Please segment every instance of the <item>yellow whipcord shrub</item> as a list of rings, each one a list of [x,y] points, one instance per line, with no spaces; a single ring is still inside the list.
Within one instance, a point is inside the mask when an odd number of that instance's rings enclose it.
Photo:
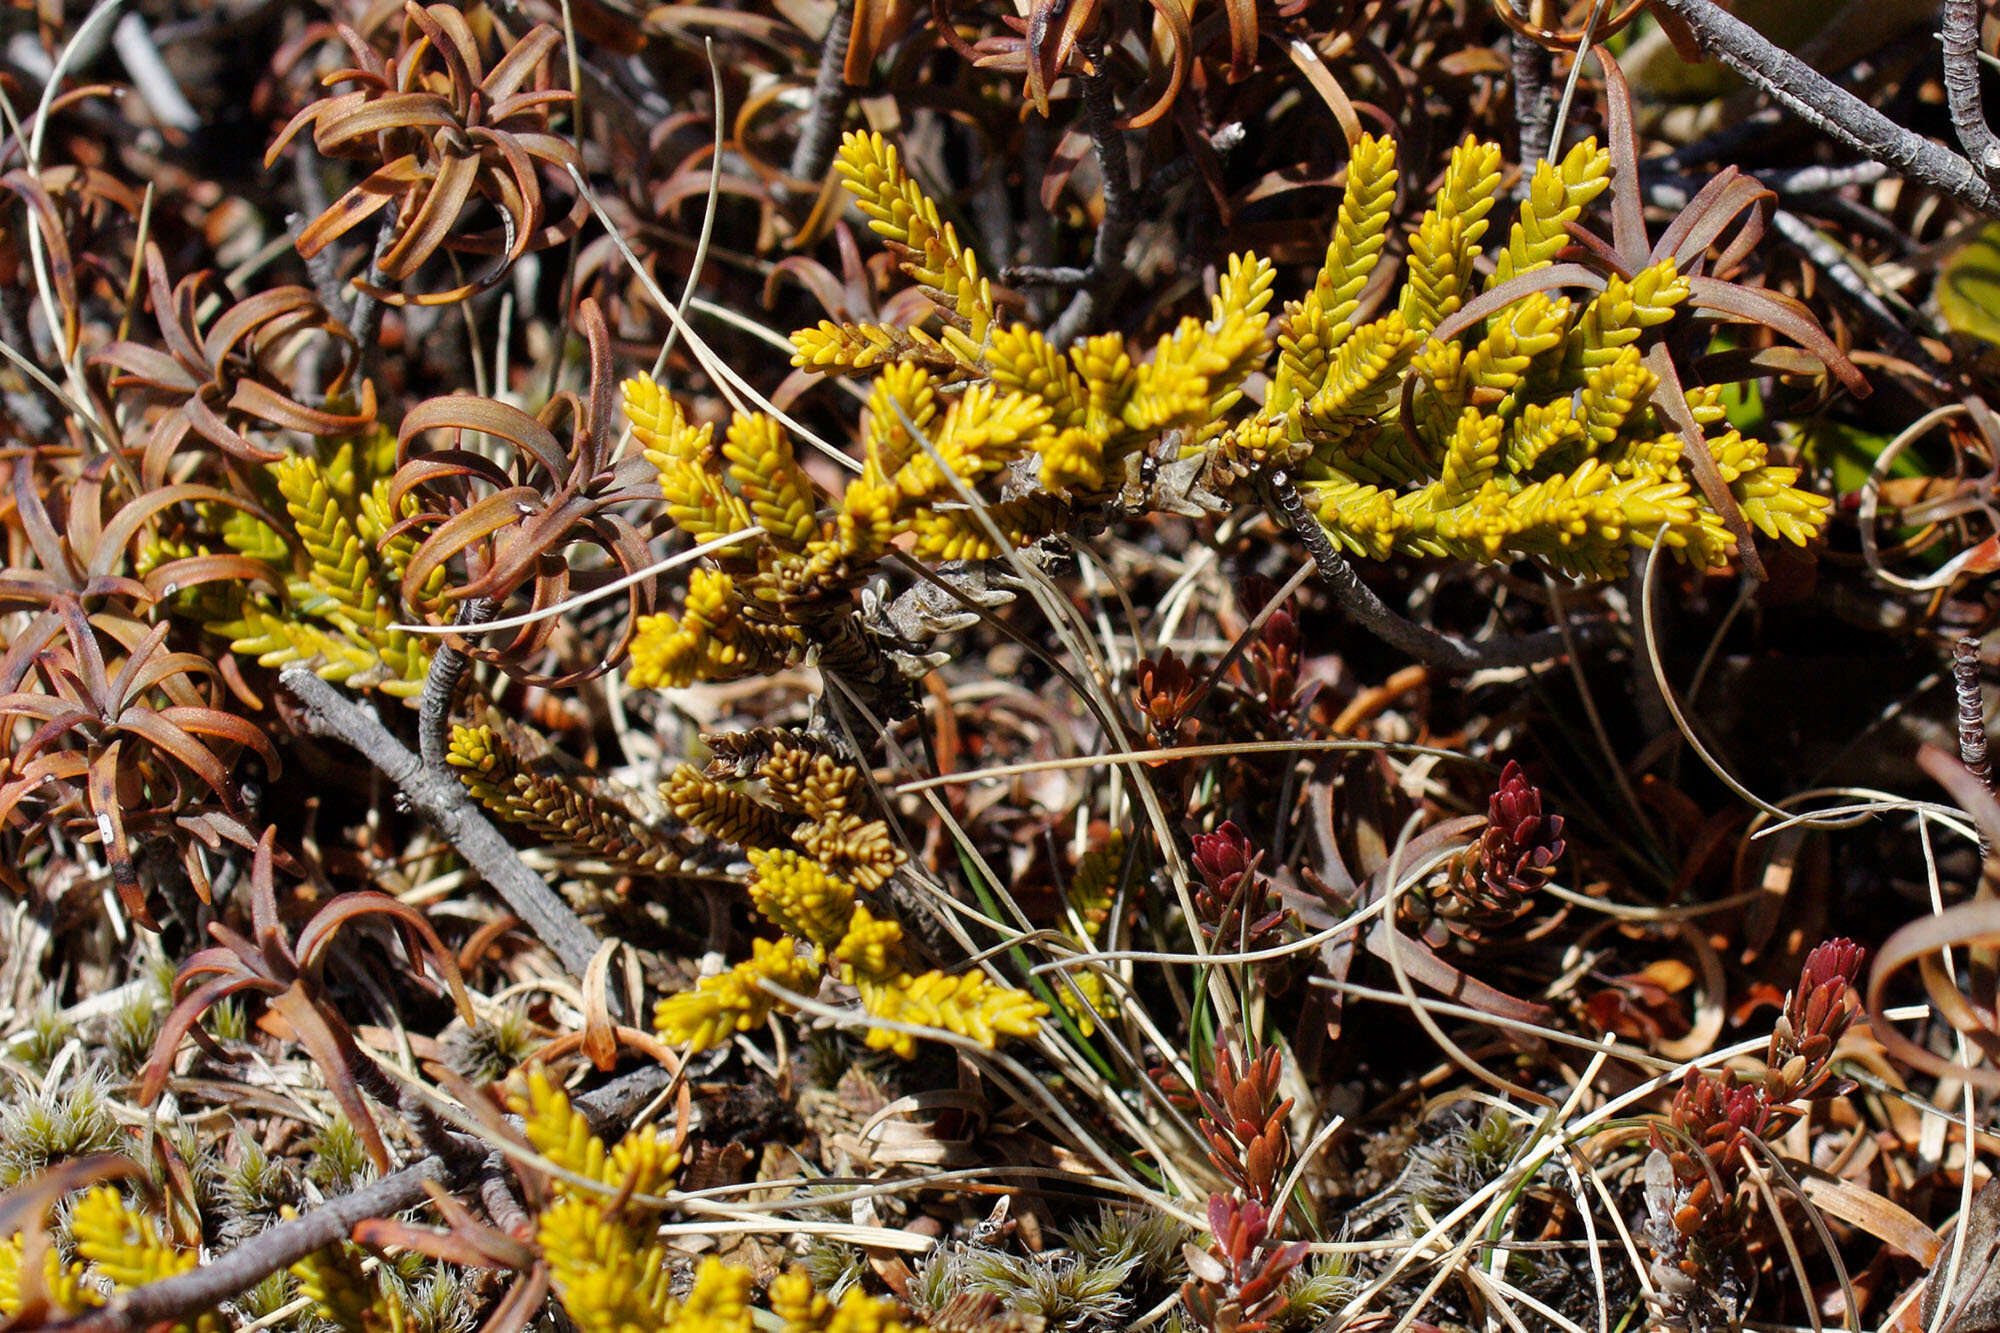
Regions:
[[[52,1241],[41,1251],[42,1289],[57,1312],[72,1314],[104,1303],[106,1290],[127,1290],[192,1271],[202,1262],[198,1250],[181,1247],[167,1238],[158,1219],[132,1205],[117,1188],[103,1184],[82,1193],[71,1207],[68,1230],[76,1258],[65,1263]],[[21,1311],[23,1295],[22,1267],[28,1246],[25,1237],[17,1234],[0,1241],[0,1316],[11,1318]],[[175,1333],[223,1333],[229,1325],[219,1312],[210,1310],[171,1326]]]
[[[545,745],[527,729],[497,718],[483,725],[453,727],[446,759],[470,794],[500,819],[535,833],[552,843],[601,860],[616,870],[638,875],[669,876],[689,872],[680,850],[669,837],[640,819],[612,790],[581,769],[559,767]]]
[[[1217,490],[1246,477],[1265,478],[1339,547],[1374,558],[1444,556],[1487,563],[1532,559],[1573,577],[1617,576],[1633,548],[1661,542],[1691,564],[1713,569],[1732,557],[1734,538],[1686,465],[1687,449],[1705,449],[1736,504],[1759,531],[1801,545],[1818,535],[1828,510],[1765,445],[1724,428],[1720,387],[1697,387],[1669,406],[1647,356],[1695,310],[1700,283],[1669,257],[1632,272],[1556,263],[1586,208],[1609,187],[1610,155],[1591,140],[1538,171],[1483,284],[1477,276],[1502,181],[1500,149],[1469,138],[1454,151],[1429,208],[1413,231],[1401,284],[1380,282],[1398,176],[1393,141],[1365,136],[1354,145],[1343,197],[1318,275],[1272,325],[1272,264],[1251,254],[1230,258],[1203,319],[1187,317],[1149,349],[1112,333],[1058,348],[1036,329],[1003,321],[977,262],[879,135],[849,134],[838,158],[843,183],[938,314],[938,330],[824,322],[793,334],[795,366],[873,377],[860,429],[861,469],[835,496],[820,495],[775,420],[738,413],[725,428],[697,424],[648,376],[625,382],[625,407],[676,526],[697,542],[735,539],[691,574],[680,610],[643,619],[633,645],[631,683],[658,688],[754,675],[813,660],[848,682],[880,683],[886,655],[857,618],[855,591],[894,546],[927,563],[981,560],[1068,528],[1085,509],[1214,509]],[[780,749],[718,772],[679,768],[661,790],[678,819],[750,856],[750,900],[782,934],[730,969],[660,1003],[655,1024],[665,1039],[702,1049],[756,1026],[827,979],[853,988],[874,1019],[944,1030],[983,1044],[1036,1031],[1045,1005],[978,975],[916,970],[900,925],[866,898],[893,875],[903,855],[863,795],[859,770],[827,755]],[[1082,975],[1065,1002],[1086,1025],[1104,997],[1101,979]],[[911,1033],[871,1028],[869,1044],[910,1054]],[[1093,882],[1079,911],[1107,910]],[[1245,398],[1252,375],[1262,375],[1262,403]]]
[[[908,965],[903,931],[893,920],[879,919],[857,898],[855,887],[832,875],[825,865],[797,851],[750,849],[754,872],[749,896],[762,915],[786,933],[777,940],[755,940],[753,958],[658,1003],[654,1026],[665,1040],[700,1050],[764,1023],[784,1002],[765,987],[766,981],[795,994],[810,995],[827,971],[856,988],[869,1015],[898,1023],[940,1029],[992,1047],[1001,1036],[1034,1036],[1047,1007],[1024,992],[995,984],[977,973],[913,972]],[[915,1054],[915,1034],[872,1025],[866,1032],[867,1045],[909,1058]]]
[[[409,1324],[408,1313],[395,1289],[364,1270],[359,1249],[345,1242],[322,1249],[290,1266],[289,1271],[298,1281],[300,1295],[312,1301],[315,1313],[346,1333],[403,1333]]]
[[[537,1237],[563,1308],[584,1333],[752,1333],[754,1276],[748,1269],[712,1256],[702,1259],[686,1297],[672,1297],[674,1270],[669,1250],[651,1234],[650,1212],[642,1201],[665,1191],[681,1162],[671,1134],[647,1128],[634,1129],[610,1149],[543,1072],[535,1069],[513,1104],[532,1146],[563,1173],[550,1177],[552,1201],[538,1219]],[[897,1319],[895,1306],[853,1290],[836,1306],[816,1293],[802,1270],[795,1270],[771,1284],[770,1308],[789,1333],[913,1333]],[[601,1188],[589,1189],[568,1176],[579,1177]]]
[[[879,888],[904,860],[858,769],[799,737],[773,732],[728,738],[731,753],[718,759],[712,770],[761,780],[768,802],[683,765],[665,783],[662,794],[680,817],[720,840],[743,847],[752,869],[747,895],[760,914],[783,933],[779,939],[754,941],[752,958],[658,1003],[654,1025],[664,1040],[701,1050],[760,1025],[785,1005],[767,986],[810,997],[826,974],[857,990],[867,1014],[894,1022],[940,1029],[991,1047],[1001,1036],[1033,1036],[1047,1008],[1025,992],[998,985],[977,974],[913,970],[901,927],[861,897]],[[908,1057],[916,1051],[914,1034],[870,1026],[867,1044]]]
[[[1669,259],[1630,275],[1608,274],[1587,297],[1532,292],[1437,338],[1436,331],[1477,296],[1475,268],[1501,184],[1499,148],[1469,139],[1454,152],[1430,207],[1412,234],[1405,278],[1381,313],[1365,319],[1361,304],[1383,259],[1397,175],[1393,142],[1366,136],[1355,145],[1333,235],[1312,288],[1269,330],[1270,264],[1248,254],[1231,258],[1204,321],[1188,318],[1149,352],[1112,334],[1058,350],[1032,329],[982,318],[976,265],[936,219],[879,136],[853,134],[841,151],[844,182],[950,325],[942,337],[830,322],[794,334],[795,364],[831,373],[877,375],[864,437],[869,469],[847,487],[834,522],[855,561],[908,531],[926,559],[979,558],[997,549],[963,510],[940,506],[937,468],[912,431],[969,487],[1031,457],[1039,485],[992,505],[1010,540],[1055,530],[1069,504],[1130,490],[1130,463],[1162,449],[1201,468],[1206,486],[1277,468],[1289,472],[1335,543],[1366,557],[1447,556],[1487,563],[1533,558],[1562,573],[1595,579],[1620,574],[1630,548],[1661,540],[1680,557],[1712,569],[1731,557],[1732,538],[1685,468],[1682,436],[1653,398],[1661,388],[1640,353],[1690,310],[1690,284]],[[1609,184],[1609,154],[1591,140],[1538,170],[1484,289],[1548,268],[1570,240],[1568,228]],[[1773,462],[1769,446],[1722,428],[1704,443],[1749,522],[1770,537],[1804,545],[1824,527],[1828,502],[1797,487],[1798,469]],[[1720,387],[1690,389],[1685,405],[1704,429],[1722,423]],[[1270,376],[1263,406],[1242,411],[1242,385],[1258,369]],[[974,382],[947,405],[935,390],[953,380]]]
[[[326,679],[356,687],[372,687],[413,704],[421,690],[434,650],[425,638],[393,627],[404,620],[398,589],[416,544],[408,535],[388,535],[396,521],[387,502],[396,453],[394,435],[380,432],[328,445],[326,455],[296,454],[264,466],[263,481],[283,531],[240,509],[219,510],[212,516],[222,551],[154,544],[144,565],[195,555],[237,555],[265,571],[259,580],[205,583],[181,595],[185,612],[228,643],[231,651],[271,668],[304,661]],[[441,590],[445,571],[439,570],[426,591]]]
[[[1691,289],[1670,259],[1626,277],[1613,273],[1587,301],[1534,291],[1445,340],[1432,333],[1469,299],[1477,248],[1500,185],[1497,149],[1468,140],[1455,151],[1435,198],[1412,238],[1409,270],[1396,308],[1355,328],[1351,297],[1372,274],[1387,216],[1366,202],[1394,188],[1395,166],[1387,141],[1366,139],[1355,149],[1347,192],[1315,293],[1285,309],[1278,365],[1264,410],[1219,438],[1216,453],[1235,467],[1293,467],[1316,516],[1341,546],[1373,558],[1446,555],[1483,562],[1533,557],[1576,577],[1613,577],[1623,570],[1628,549],[1660,539],[1686,559],[1713,568],[1732,553],[1728,532],[1682,465],[1683,437],[1652,400],[1659,381],[1641,362],[1640,340],[1676,318]],[[1546,268],[1568,241],[1567,227],[1609,183],[1609,155],[1589,140],[1556,164],[1541,163],[1488,286]],[[1747,518],[1765,534],[1803,545],[1822,529],[1828,501],[1794,487],[1798,470],[1770,463],[1768,447],[1726,429],[1705,442]],[[1687,406],[1704,428],[1722,421],[1721,389],[1711,386],[1689,392]]]
[[[615,1149],[608,1149],[562,1092],[538,1069],[529,1074],[524,1094],[513,1099],[530,1143],[557,1168],[603,1188],[593,1191],[561,1175],[551,1176],[552,1201],[538,1219],[537,1238],[549,1266],[556,1293],[575,1323],[591,1333],[634,1333],[668,1326],[675,1306],[668,1293],[672,1272],[666,1247],[650,1236],[649,1212],[624,1200],[660,1194],[680,1166],[680,1153],[668,1134],[645,1127],[628,1132]]]

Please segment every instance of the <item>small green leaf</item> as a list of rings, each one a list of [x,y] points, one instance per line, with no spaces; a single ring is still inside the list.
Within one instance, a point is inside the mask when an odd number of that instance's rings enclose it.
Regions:
[[[1942,263],[1936,286],[1937,300],[1945,322],[1952,331],[2000,345],[2000,221],[1981,226]]]

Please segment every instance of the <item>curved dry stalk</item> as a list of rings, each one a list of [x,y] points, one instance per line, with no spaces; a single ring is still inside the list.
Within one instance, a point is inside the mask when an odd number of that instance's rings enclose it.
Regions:
[[[1713,754],[1695,732],[1684,711],[1677,693],[1668,680],[1660,657],[1653,613],[1655,580],[1653,576],[1659,562],[1657,545],[1648,553],[1641,579],[1641,624],[1654,681],[1683,739],[1715,776],[1741,799],[1767,815],[1811,828],[1834,829],[1853,827],[1864,820],[1864,815],[1836,820],[1794,816],[1748,789]]]

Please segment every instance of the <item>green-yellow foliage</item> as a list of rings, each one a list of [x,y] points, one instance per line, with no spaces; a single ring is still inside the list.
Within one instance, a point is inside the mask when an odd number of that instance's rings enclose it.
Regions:
[[[750,1269],[713,1257],[703,1258],[685,1298],[670,1295],[675,1271],[670,1250],[654,1233],[648,1199],[663,1193],[681,1163],[679,1152],[670,1134],[644,1127],[631,1131],[609,1148],[541,1070],[535,1070],[514,1102],[530,1144],[556,1169],[550,1178],[551,1201],[537,1220],[537,1238],[565,1313],[584,1333],[752,1333],[754,1317],[750,1302],[755,1283]],[[769,1305],[786,1333],[913,1333],[899,1322],[893,1305],[854,1290],[837,1306],[817,1294],[801,1270],[795,1270],[772,1283]]]
[[[837,170],[876,232],[887,241],[907,272],[933,300],[946,324],[937,338],[924,331],[872,325],[840,326],[827,322],[794,338],[807,364],[853,366],[878,363],[888,357],[915,354],[947,364],[978,365],[996,313],[989,283],[980,274],[974,253],[960,245],[952,225],[942,221],[937,206],[903,170],[897,150],[876,134],[848,134],[836,159]]]
[[[865,895],[880,887],[904,860],[856,767],[825,753],[778,738],[745,767],[763,783],[766,801],[683,766],[663,785],[662,794],[677,815],[713,837],[742,846],[751,867],[749,901],[782,935],[753,942],[753,957],[659,1003],[654,1027],[666,1040],[700,1050],[760,1025],[787,1006],[770,988],[810,997],[827,974],[857,990],[868,1014],[899,1023],[934,1028],[990,1046],[1001,1036],[1033,1036],[1046,1008],[1025,992],[995,984],[979,973],[917,972],[910,965],[901,926],[870,908]],[[871,1026],[867,1044],[908,1057],[915,1053],[915,1034]]]
[[[1572,576],[1615,577],[1634,548],[1660,543],[1703,568],[1728,560],[1733,540],[1683,465],[1684,440],[1654,397],[1660,386],[1643,355],[1690,306],[1692,285],[1670,260],[1572,295],[1534,289],[1466,321],[1502,179],[1500,149],[1469,139],[1455,150],[1413,235],[1400,284],[1385,270],[1398,177],[1394,142],[1366,135],[1353,146],[1346,188],[1318,275],[1272,327],[1272,265],[1251,254],[1230,257],[1204,318],[1187,317],[1149,348],[1112,333],[1058,348],[1036,329],[1004,321],[975,259],[879,135],[852,134],[840,152],[842,180],[902,267],[936,305],[942,331],[826,323],[794,333],[795,366],[872,378],[860,432],[861,468],[836,497],[816,494],[776,422],[740,414],[722,431],[694,425],[650,378],[625,384],[627,415],[660,480],[670,519],[694,540],[749,535],[689,578],[682,610],[644,620],[633,645],[632,683],[660,687],[737,677],[837,651],[854,588],[894,545],[923,561],[978,560],[1064,528],[1077,510],[1114,503],[1183,505],[1243,475],[1285,470],[1335,544],[1371,558],[1441,556],[1495,563],[1531,558]],[[662,1004],[656,1025],[670,1040],[704,1047],[763,1022],[778,1008],[769,986],[801,994],[827,976],[856,988],[870,1014],[981,1040],[1033,1031],[1042,1006],[974,975],[910,972],[896,923],[874,916],[865,897],[896,864],[886,837],[868,843],[861,811],[805,811],[770,782],[778,807],[684,767],[662,789],[679,818],[752,852],[751,900],[783,934],[743,963]],[[1609,155],[1592,140],[1538,169],[1482,290],[1549,268],[1609,179]],[[1749,521],[1769,536],[1804,545],[1823,528],[1827,506],[1762,444],[1728,430],[1702,442]],[[1706,428],[1722,421],[1718,389],[1689,391],[1685,414]],[[1075,1011],[1087,1023],[1102,993],[1094,977]],[[908,1053],[909,1036],[878,1029],[869,1041]],[[1245,405],[1245,383],[1266,376],[1263,403]],[[1179,493],[1156,488],[1171,467]]]
[[[552,1201],[538,1218],[537,1235],[558,1297],[573,1321],[589,1333],[648,1333],[671,1325],[678,1308],[669,1291],[673,1272],[666,1247],[652,1234],[652,1212],[628,1202],[635,1196],[655,1196],[665,1189],[681,1161],[671,1136],[649,1128],[634,1129],[610,1149],[539,1068],[528,1075],[525,1093],[513,1100],[530,1144],[559,1171],[551,1176]],[[745,1273],[738,1299],[749,1284]]]
[[[1047,1009],[1027,993],[995,984],[978,973],[913,972],[907,960],[902,929],[892,920],[876,918],[851,884],[832,874],[824,864],[794,850],[751,848],[750,902],[783,933],[778,940],[754,940],[752,958],[721,974],[703,979],[694,989],[660,1001],[654,1023],[664,1040],[701,1050],[760,1025],[785,1004],[765,983],[809,997],[827,971],[858,990],[865,1010],[873,1017],[950,1032],[990,1047],[1002,1036],[1034,1036]],[[915,1053],[915,1034],[872,1025],[866,1032],[867,1045],[909,1058]]]
[[[363,1269],[360,1251],[349,1243],[339,1243],[313,1253],[290,1266],[289,1271],[299,1282],[299,1294],[312,1302],[315,1313],[345,1333],[403,1333],[409,1323],[407,1311],[396,1289]]]
[[[130,1203],[115,1186],[97,1186],[78,1196],[71,1209],[69,1231],[76,1258],[65,1263],[52,1243],[41,1247],[42,1289],[58,1312],[73,1314],[104,1303],[106,1290],[127,1290],[190,1272],[201,1264],[199,1251],[168,1240],[158,1219]],[[0,1241],[0,1316],[10,1318],[21,1311],[23,1292],[22,1269],[27,1249],[26,1238],[17,1234]],[[171,1326],[175,1333],[223,1333],[229,1324],[213,1309]]]
[[[184,594],[184,611],[229,643],[230,650],[270,668],[303,661],[326,679],[356,687],[373,687],[414,704],[429,667],[433,648],[425,638],[392,627],[404,621],[398,589],[416,543],[404,535],[385,539],[396,518],[389,513],[388,494],[395,458],[395,437],[379,430],[363,438],[336,442],[325,455],[297,454],[266,466],[262,481],[286,530],[276,530],[249,513],[232,509],[213,512],[213,539],[201,545],[158,543],[148,563],[201,553],[234,554],[268,567],[267,587],[246,582],[205,584]],[[429,592],[440,590],[446,573],[440,568]]]
[[[1232,470],[1289,468],[1314,512],[1337,544],[1366,557],[1447,556],[1488,563],[1535,558],[1563,573],[1608,578],[1623,571],[1630,548],[1660,541],[1685,559],[1710,568],[1728,559],[1732,540],[1682,464],[1683,438],[1651,399],[1659,384],[1637,354],[1650,332],[1677,319],[1691,292],[1672,261],[1606,279],[1602,291],[1583,301],[1532,291],[1442,341],[1433,332],[1465,305],[1481,238],[1500,185],[1498,149],[1469,140],[1454,152],[1431,206],[1410,239],[1411,260],[1394,310],[1353,328],[1345,296],[1369,276],[1384,233],[1385,140],[1358,143],[1333,241],[1312,294],[1287,309],[1278,367],[1263,411],[1231,427],[1216,443],[1217,459]],[[1568,227],[1609,183],[1609,155],[1592,140],[1538,169],[1487,287],[1546,268],[1569,241]],[[1705,441],[1748,519],[1768,536],[1804,545],[1824,526],[1827,501],[1796,487],[1797,469],[1772,463],[1768,447],[1728,431]],[[1721,420],[1716,394],[1706,388],[1689,394],[1689,408],[1704,427]]]
[[[41,1248],[42,1289],[57,1311],[73,1313],[102,1303],[102,1292],[85,1280],[86,1268],[81,1262],[65,1263],[52,1243]],[[23,1266],[27,1262],[25,1237],[18,1234],[0,1242],[0,1318],[12,1319],[22,1310],[24,1291]]]
[[[596,857],[619,869],[638,874],[673,874],[683,867],[673,844],[634,815],[623,803],[573,772],[564,771],[525,751],[526,730],[503,725],[454,726],[445,758],[470,793],[491,812],[506,822],[531,830],[547,840]]]
[[[1392,141],[1367,135],[1355,144],[1331,239],[1313,285],[1270,330],[1271,266],[1252,255],[1231,257],[1205,320],[1188,319],[1149,351],[1112,334],[1056,349],[1037,331],[995,317],[976,266],[878,137],[851,135],[843,151],[845,183],[906,268],[956,322],[943,338],[827,323],[794,335],[797,366],[877,376],[862,434],[868,469],[849,486],[836,519],[850,562],[867,559],[907,532],[925,559],[980,558],[998,552],[993,533],[939,487],[947,471],[971,488],[1032,457],[1034,487],[991,499],[991,517],[1011,542],[1053,531],[1073,505],[1122,491],[1133,462],[1159,448],[1206,464],[1212,485],[1261,469],[1287,468],[1336,543],[1364,556],[1449,556],[1488,563],[1533,558],[1572,576],[1615,577],[1631,549],[1661,540],[1684,559],[1711,568],[1730,558],[1732,538],[1681,462],[1684,440],[1651,397],[1659,386],[1635,355],[1686,310],[1691,288],[1672,262],[1605,279],[1601,292],[1578,299],[1533,292],[1441,340],[1434,333],[1482,289],[1475,276],[1502,178],[1499,147],[1469,139],[1453,151],[1432,201],[1410,236],[1407,270],[1371,318],[1363,301],[1381,289],[1398,175]],[[1610,183],[1610,155],[1593,140],[1538,168],[1482,290],[1546,269],[1571,240],[1569,229]],[[1752,525],[1773,538],[1804,544],[1824,526],[1826,501],[1796,487],[1798,470],[1773,462],[1766,446],[1726,433],[1705,442]],[[1257,370],[1270,375],[1263,406],[1244,413],[1241,386]],[[1689,393],[1689,408],[1704,427],[1721,420],[1711,389]],[[937,389],[968,379],[973,385],[948,400]]]

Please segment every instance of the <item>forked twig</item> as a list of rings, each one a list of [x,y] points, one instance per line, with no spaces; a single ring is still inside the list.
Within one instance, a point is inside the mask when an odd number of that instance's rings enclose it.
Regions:
[[[239,1246],[187,1272],[112,1295],[106,1303],[61,1326],[65,1333],[124,1333],[177,1321],[212,1309],[273,1274],[327,1246],[348,1239],[357,1223],[394,1215],[424,1202],[429,1182],[447,1177],[447,1162],[433,1154],[297,1217],[280,1221]],[[575,1099],[577,1108],[596,1126],[622,1125],[669,1080],[666,1069],[650,1065]],[[488,1170],[492,1155],[478,1138],[453,1134],[453,1141],[481,1174]]]
[[[376,716],[304,666],[292,666],[280,675],[281,682],[306,708],[309,727],[317,733],[341,741],[363,754],[448,840],[553,952],[573,977],[582,979],[601,941],[521,858],[485,817],[453,775],[430,768],[398,742]]]
[[[1910,180],[1941,190],[1960,202],[1990,214],[2000,215],[2000,194],[1971,160],[1899,124],[1854,94],[1842,88],[1710,0],[1654,0],[1659,8],[1684,22],[1706,55],[1719,59],[1805,121],[1852,148],[1886,164]]]

